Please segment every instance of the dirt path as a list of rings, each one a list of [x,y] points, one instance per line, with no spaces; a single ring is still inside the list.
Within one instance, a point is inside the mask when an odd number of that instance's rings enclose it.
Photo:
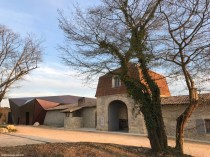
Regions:
[[[107,143],[111,143],[125,145],[135,146],[150,147],[149,141],[146,137],[138,135],[132,135],[117,133],[100,132],[74,131],[60,129],[43,127],[21,126],[17,126],[17,130],[19,131],[10,135],[0,135],[0,146],[11,146],[18,145],[31,144],[42,143],[69,142],[92,142]],[[210,144],[206,144],[190,142],[185,142],[184,149],[185,153],[190,154],[197,157],[210,157]],[[174,145],[174,141],[169,139],[169,143],[172,147]]]

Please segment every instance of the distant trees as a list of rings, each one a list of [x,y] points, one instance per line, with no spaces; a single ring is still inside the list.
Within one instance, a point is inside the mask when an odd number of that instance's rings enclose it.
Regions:
[[[37,68],[38,63],[41,61],[41,52],[42,54],[41,46],[41,42],[38,40],[29,35],[25,38],[21,38],[20,35],[7,28],[6,26],[2,25],[0,25],[0,102],[1,102],[7,92],[12,85],[17,81],[21,79],[31,71]]]

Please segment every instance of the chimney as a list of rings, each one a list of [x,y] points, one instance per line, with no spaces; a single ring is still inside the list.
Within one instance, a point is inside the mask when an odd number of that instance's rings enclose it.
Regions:
[[[85,97],[80,97],[82,98],[78,98],[78,106],[84,106],[85,104]]]

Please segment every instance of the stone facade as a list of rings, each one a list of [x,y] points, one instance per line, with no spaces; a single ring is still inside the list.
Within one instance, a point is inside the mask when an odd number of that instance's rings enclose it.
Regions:
[[[64,127],[64,120],[65,114],[60,112],[60,110],[50,110],[48,111],[47,111],[44,121],[44,125],[55,126],[60,127]]]
[[[88,108],[83,108],[82,111],[83,123],[83,127],[86,128],[95,128],[96,126],[96,107],[90,107]]]
[[[97,130],[109,131],[109,125],[110,121],[108,115],[109,115],[108,110],[110,104],[114,101],[118,100],[126,104],[127,108],[128,118],[128,132],[131,133],[138,133],[145,134],[146,132],[146,130],[142,114],[138,114],[136,117],[133,113],[134,101],[125,94],[119,94],[115,95],[112,95],[100,97],[97,98]]]
[[[135,104],[133,100],[125,94],[119,94],[117,95],[113,95],[105,96],[97,98],[97,130],[108,131],[109,131],[109,124],[111,119],[109,119],[109,105],[114,101],[119,100],[125,103],[127,107],[128,117],[128,125],[129,131],[127,132],[132,133],[147,134],[147,133],[142,113],[136,115],[133,111],[134,104]],[[198,106],[198,107],[194,112],[188,121],[185,128],[185,138],[195,139],[200,140],[206,141],[210,141],[210,132],[207,132],[205,126],[206,128],[205,120],[208,119],[210,120],[210,105],[208,104],[202,104]],[[174,104],[175,105],[162,105],[162,112],[165,125],[166,129],[167,135],[175,137],[176,125],[176,120],[179,115],[184,111],[187,106],[186,104],[182,104],[178,105]],[[203,123],[198,123],[199,121],[203,121]]]
[[[70,129],[88,128],[95,128],[96,126],[96,107],[86,107],[88,108],[83,108],[74,112],[70,113],[68,111],[65,115],[64,122],[64,127]]]
[[[69,117],[65,117],[64,120],[64,127],[68,129],[76,129],[83,128],[83,118],[81,117],[72,117],[72,113],[71,112]]]
[[[135,103],[132,98],[128,97],[126,89],[124,84],[117,82],[117,86],[113,85],[115,83],[116,75],[111,74],[107,74],[100,77],[99,80],[96,93],[97,101],[97,130],[110,131],[122,131],[120,129],[121,121],[127,125],[127,131],[130,133],[147,134],[147,132],[143,116],[141,112],[139,113],[134,109]],[[187,95],[183,96],[170,96],[170,92],[165,78],[161,75],[154,72],[150,71],[150,74],[160,88],[161,97],[162,111],[164,121],[166,129],[167,135],[171,136],[175,136],[176,132],[176,120],[181,113],[183,113],[189,103],[189,98]],[[192,115],[188,121],[185,128],[185,138],[189,138],[194,139],[210,141],[210,93],[205,94],[200,94],[199,97],[200,101],[199,106]],[[141,71],[134,68],[132,72],[135,78],[139,78],[141,81]]]
[[[136,114],[134,108],[135,104],[132,98],[127,96],[127,91],[125,86],[122,82],[116,81],[117,75],[112,74],[115,73],[120,72],[120,68],[111,73],[106,74],[100,77],[98,83],[96,94],[97,100],[97,129],[99,130],[112,131],[116,131],[121,130],[121,128],[125,128],[127,124],[127,130],[130,133],[139,133],[144,134],[146,133],[146,129],[142,113]],[[170,92],[165,77],[152,71],[149,71],[149,75],[154,79],[160,89],[161,96],[170,96]],[[143,83],[145,82],[142,78],[142,73],[138,65],[132,64],[129,67],[129,75]],[[127,115],[121,118],[121,112]],[[128,110],[126,111],[119,111],[121,110]],[[122,129],[124,131],[126,129]]]
[[[210,120],[210,105],[208,104],[202,104],[198,106],[198,107],[193,113],[189,119],[187,123],[184,132],[185,130],[185,138],[197,139],[199,140],[210,141],[210,132],[207,132],[206,130],[206,126],[204,126],[209,124],[205,124],[205,120],[208,119]],[[175,136],[176,122],[177,117],[184,111],[187,106],[188,105],[162,105],[162,110],[164,121],[166,128],[167,134],[170,136]],[[198,122],[202,121],[201,122],[201,123]]]

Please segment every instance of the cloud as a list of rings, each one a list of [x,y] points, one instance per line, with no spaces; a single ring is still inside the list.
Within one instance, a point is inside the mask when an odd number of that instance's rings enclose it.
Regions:
[[[68,94],[70,93],[75,95],[89,96],[94,97],[96,87],[92,87],[92,89],[88,87],[83,84],[81,79],[75,77],[76,73],[76,72],[73,71],[69,72],[65,66],[60,66],[62,65],[54,66],[56,65],[50,67],[43,64],[41,68],[36,70],[30,75],[27,76],[24,81],[22,81],[15,85],[21,86],[20,87],[16,89],[16,88],[12,89],[10,93],[9,94],[10,97],[11,93],[14,97],[17,90],[19,94],[21,92],[25,93],[24,92],[25,90],[33,96],[36,96],[37,93],[42,93],[42,96],[44,96],[44,93],[55,94],[57,95],[62,94]],[[71,73],[71,75],[68,74]]]
[[[82,80],[76,77],[75,78],[76,72],[72,71],[68,71],[66,67],[58,64],[58,65],[54,64],[50,66],[43,64],[42,63],[41,68],[37,69],[32,73],[26,76],[25,79],[16,83],[13,88],[11,88],[7,94],[7,98],[28,97],[45,96],[66,95],[73,95],[89,97],[93,97],[95,96],[96,86],[92,86],[92,88],[89,87],[83,84]],[[1,103],[2,105],[3,106],[8,106],[8,104],[7,100],[5,100]],[[71,73],[71,75],[67,74]]]

